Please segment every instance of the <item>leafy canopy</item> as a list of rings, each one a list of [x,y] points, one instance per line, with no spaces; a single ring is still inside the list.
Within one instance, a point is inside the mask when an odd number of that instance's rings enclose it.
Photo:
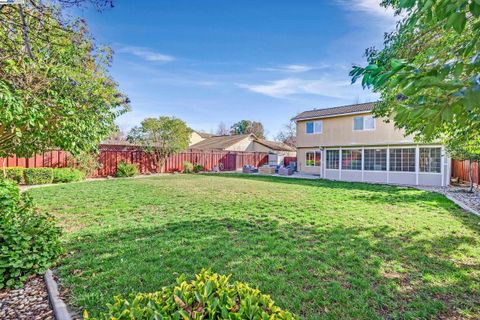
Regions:
[[[12,155],[27,156],[53,148],[60,148],[75,153],[93,148],[114,128],[114,119],[128,110],[129,99],[118,90],[118,86],[109,75],[108,70],[112,56],[109,48],[97,47],[88,32],[85,23],[78,19],[65,20],[62,15],[61,6],[43,4],[39,1],[31,1],[25,6],[5,5],[0,7],[0,158]]]
[[[254,121],[248,120],[242,120],[232,125],[230,132],[232,134],[238,135],[241,134],[253,134],[259,138],[264,139],[265,137],[265,131],[262,123]]]
[[[430,141],[437,139],[447,140],[457,138],[462,134],[468,136],[468,140],[477,138],[480,127],[480,0],[383,0],[382,5],[393,7],[399,15],[404,17],[397,25],[396,31],[386,36],[383,50],[367,49],[367,67],[354,66],[350,74],[353,82],[361,79],[363,87],[368,87],[381,94],[382,99],[375,111],[377,115],[392,118],[397,127],[405,129],[407,134],[414,134],[419,140]]]
[[[130,142],[142,145],[146,151],[156,156],[157,163],[161,169],[166,159],[170,156],[181,151],[188,149],[190,138],[192,131],[183,120],[173,117],[162,116],[158,118],[147,118],[141,122],[141,125],[133,128],[129,133],[127,139]]]

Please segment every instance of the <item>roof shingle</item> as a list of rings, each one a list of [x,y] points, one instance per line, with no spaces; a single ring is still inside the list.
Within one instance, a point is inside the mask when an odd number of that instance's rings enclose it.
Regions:
[[[369,112],[373,110],[377,102],[369,102],[367,103],[357,104],[335,107],[332,108],[318,109],[302,112],[292,119],[293,121],[315,118],[320,118],[331,117],[340,115],[356,113]]]

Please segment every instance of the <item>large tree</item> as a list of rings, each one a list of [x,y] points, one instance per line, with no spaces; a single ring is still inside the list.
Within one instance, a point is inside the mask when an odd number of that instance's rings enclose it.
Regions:
[[[480,129],[480,0],[383,0],[382,5],[393,7],[396,11],[400,20],[395,31],[385,37],[385,46],[380,50],[367,49],[367,67],[355,66],[351,73],[353,82],[362,79],[362,84],[381,94],[382,102],[374,109],[377,115],[393,119],[397,127],[405,129],[407,134],[413,134],[422,141],[445,140],[447,144],[458,137],[457,132],[462,129],[468,136],[476,136]]]
[[[253,121],[249,120],[242,120],[232,125],[230,132],[232,134],[253,134],[257,136],[259,138],[265,138],[265,131],[262,123],[260,122]]]
[[[145,150],[153,156],[157,166],[157,170],[161,172],[167,158],[174,154],[188,149],[190,138],[192,131],[185,122],[177,118],[164,116],[157,118],[147,118],[138,126],[133,128],[129,133],[127,139],[130,142],[138,144],[144,147]]]
[[[42,3],[38,1],[30,1],[24,6],[0,5],[0,157],[16,156],[29,156],[36,152],[41,152],[51,148],[60,148],[75,153],[94,148],[114,127],[114,119],[128,110],[129,99],[118,90],[118,86],[109,75],[108,70],[112,56],[110,49],[96,46],[88,32],[85,22],[79,19],[65,19],[62,13],[62,7]]]

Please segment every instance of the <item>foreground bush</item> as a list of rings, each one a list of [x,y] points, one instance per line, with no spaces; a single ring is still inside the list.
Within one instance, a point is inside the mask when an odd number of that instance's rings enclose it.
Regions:
[[[117,169],[116,176],[119,177],[132,177],[138,175],[139,171],[137,165],[133,164],[129,164],[123,161],[120,161],[117,165]]]
[[[25,168],[15,167],[7,167],[6,170],[6,178],[9,179],[10,179],[18,183],[19,184],[23,181],[24,169]]]
[[[71,168],[55,168],[57,169],[53,169],[53,183],[64,183],[80,181],[84,179],[85,177],[83,172],[79,170]]]
[[[0,289],[4,288],[21,287],[28,278],[34,274],[42,274],[53,265],[62,252],[59,238],[60,234],[60,230],[56,227],[54,219],[49,215],[44,213],[40,213],[35,210],[31,200],[25,193],[20,196],[19,189],[15,182],[6,180],[0,180]]]
[[[200,164],[195,164],[193,170],[196,174],[197,173],[204,171],[204,166]]]
[[[192,173],[194,169],[194,165],[190,162],[186,161],[184,163],[184,173],[188,173],[186,174]]]
[[[53,169],[51,168],[27,168],[25,169],[24,170],[24,175],[25,183],[28,185],[46,184],[53,183]]]
[[[125,299],[119,296],[115,298],[114,304],[109,306],[109,312],[99,319],[137,320],[156,319],[247,319],[255,320],[280,319],[295,319],[293,315],[275,306],[274,302],[268,295],[264,295],[257,289],[250,288],[247,284],[237,282],[230,284],[230,277],[216,274],[204,270],[192,281],[186,282],[184,277],[177,278],[177,286],[167,287],[158,292],[143,294],[131,295],[129,299]],[[87,312],[84,313],[85,319],[90,319]]]

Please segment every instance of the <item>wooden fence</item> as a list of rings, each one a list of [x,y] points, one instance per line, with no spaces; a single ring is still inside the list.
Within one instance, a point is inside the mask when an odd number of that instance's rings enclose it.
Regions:
[[[469,161],[452,160],[451,173],[451,178],[457,178],[461,181],[465,182],[469,182]],[[473,183],[478,186],[480,183],[480,162],[472,162],[472,173]]]
[[[185,161],[202,165],[207,171],[211,171],[216,165],[224,171],[234,171],[240,169],[245,165],[249,165],[260,166],[268,162],[268,153],[252,152],[236,152],[208,151],[188,150],[190,151],[180,153],[168,158],[163,168],[163,172],[171,173],[172,172],[183,171],[183,165]],[[145,152],[140,147],[120,145],[101,145],[99,159],[100,167],[95,173],[93,177],[103,177],[115,175],[117,168],[117,164],[121,161],[132,163],[137,165],[141,173],[153,173],[159,171],[151,155]],[[40,155],[36,155],[30,158],[22,158],[12,157],[7,159],[6,163],[7,167],[22,167],[26,168],[47,167],[67,167],[68,163],[68,153],[60,150],[53,150]]]

